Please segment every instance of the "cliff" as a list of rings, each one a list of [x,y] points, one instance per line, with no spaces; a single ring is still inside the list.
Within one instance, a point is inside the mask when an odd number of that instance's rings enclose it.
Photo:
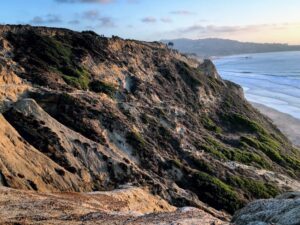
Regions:
[[[139,187],[148,187],[152,195],[157,195],[175,207],[194,206],[223,220],[253,199],[273,197],[281,192],[297,190],[300,185],[297,180],[300,175],[300,153],[270,121],[256,110],[244,99],[241,87],[233,83],[221,79],[211,61],[197,62],[167,48],[162,44],[102,37],[92,32],[75,32],[63,29],[23,26],[1,26],[0,31],[0,88],[1,110],[0,147],[0,172],[2,185],[12,188],[45,192],[52,191],[84,192],[113,190],[127,183]]]

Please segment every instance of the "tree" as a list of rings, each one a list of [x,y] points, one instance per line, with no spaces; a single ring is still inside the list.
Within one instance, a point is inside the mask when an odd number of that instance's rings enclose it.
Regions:
[[[174,43],[172,42],[168,42],[168,47],[172,48],[173,46],[174,48]]]

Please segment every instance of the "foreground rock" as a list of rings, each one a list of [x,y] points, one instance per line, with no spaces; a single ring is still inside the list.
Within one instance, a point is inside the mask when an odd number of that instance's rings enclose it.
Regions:
[[[300,192],[295,192],[293,193],[288,193],[277,197],[273,199],[265,200],[259,200],[251,203],[241,210],[233,217],[232,222],[236,225],[267,225],[271,224],[282,225],[300,225]]]
[[[177,209],[166,202],[159,197],[149,194],[147,190],[139,188],[128,188],[116,190],[112,192],[99,192],[82,194],[78,193],[40,193],[29,191],[24,191],[1,187],[0,190],[0,212],[1,224],[95,224],[140,224],[181,224],[224,225],[229,224],[222,221],[201,210],[193,208],[189,208]]]

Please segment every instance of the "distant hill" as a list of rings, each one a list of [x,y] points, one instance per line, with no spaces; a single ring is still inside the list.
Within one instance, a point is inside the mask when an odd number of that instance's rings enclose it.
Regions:
[[[197,40],[187,39],[163,40],[163,43],[174,42],[174,48],[179,50],[181,53],[195,54],[200,57],[222,56],[239,54],[258,53],[266,52],[289,51],[296,51],[300,50],[300,45],[275,44],[258,43],[242,42],[231,40],[209,38],[211,39],[201,39]]]

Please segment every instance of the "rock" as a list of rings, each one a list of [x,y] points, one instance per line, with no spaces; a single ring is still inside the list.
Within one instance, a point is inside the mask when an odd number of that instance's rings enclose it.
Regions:
[[[236,213],[231,221],[236,225],[264,225],[268,224],[285,225],[296,225],[300,224],[300,192],[293,192],[291,193],[287,193],[279,196],[273,199],[259,200],[253,202],[247,205],[247,206]]]
[[[213,224],[218,225],[225,225],[229,223],[220,220],[201,210],[195,208],[191,208],[183,210],[175,208],[159,197],[150,194],[147,190],[134,187],[129,187],[125,189],[120,189],[110,192],[80,193],[40,193],[29,191],[16,190],[4,187],[0,187],[0,216],[1,224],[39,224],[42,220],[42,224],[96,224],[107,225],[112,224],[121,225],[126,224],[130,225],[155,224],[175,224],[190,225],[194,224],[209,225]]]

